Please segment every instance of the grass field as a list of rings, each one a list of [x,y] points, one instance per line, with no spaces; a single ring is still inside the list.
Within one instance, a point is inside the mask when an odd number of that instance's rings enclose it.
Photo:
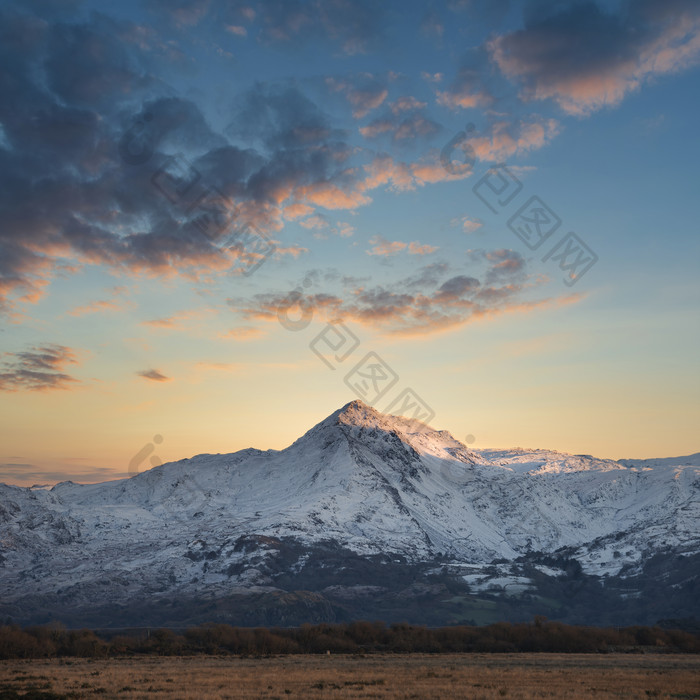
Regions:
[[[260,658],[220,657],[213,656],[88,659],[14,660],[0,662],[0,700],[27,695],[31,698],[177,698],[199,700],[210,698],[414,698],[430,700],[458,698],[480,699],[503,698],[700,698],[700,657],[693,655],[647,654],[564,655],[552,654],[443,654],[437,655],[411,654],[403,655],[346,655],[319,656],[303,655]]]

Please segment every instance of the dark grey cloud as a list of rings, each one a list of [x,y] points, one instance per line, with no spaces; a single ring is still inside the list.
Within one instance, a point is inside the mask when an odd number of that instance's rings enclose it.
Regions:
[[[4,353],[4,359],[0,364],[0,391],[10,392],[23,390],[36,391],[67,389],[79,381],[64,371],[67,365],[78,364],[77,354],[72,349],[61,345],[45,345],[14,353]]]
[[[253,142],[259,143],[271,152],[281,149],[307,149],[342,139],[345,132],[331,127],[330,120],[314,102],[307,97],[296,86],[282,85],[264,85],[258,84],[239,98],[238,102],[239,106],[238,113],[225,131],[231,137],[241,139],[248,143]]]
[[[147,379],[151,381],[160,382],[170,381],[170,378],[163,374],[159,371],[155,369],[146,370],[137,372],[137,374],[143,378]]]
[[[351,153],[342,132],[332,128],[326,115],[294,86],[256,86],[239,99],[239,114],[227,135],[214,133],[194,102],[178,97],[149,71],[158,40],[138,27],[93,14],[74,23],[48,21],[26,10],[10,6],[0,8],[0,116],[5,146],[0,148],[0,310],[9,313],[15,303],[37,301],[66,259],[82,264],[104,264],[125,273],[187,274],[191,276],[226,267],[231,261],[216,245],[223,233],[245,221],[267,232],[281,227],[281,202],[307,198],[335,207],[368,201],[358,194],[355,199],[343,199],[342,188],[352,188],[355,175],[345,164]],[[213,212],[222,225],[212,228],[205,220]],[[167,181],[169,194],[160,184]]]
[[[153,86],[154,78],[139,67],[133,53],[129,53],[119,37],[119,26],[112,20],[100,15],[94,15],[89,22],[82,24],[57,23],[51,25],[47,35],[46,55],[43,65],[49,89],[64,102],[72,105],[95,107],[106,101],[111,101],[115,95],[139,94]]]
[[[159,16],[166,17],[174,24],[181,27],[189,27],[198,24],[207,14],[210,10],[212,4],[210,0],[146,0],[146,7]]]
[[[384,10],[382,4],[365,0],[266,0],[253,6],[260,17],[261,31],[260,36],[264,41],[297,44],[328,37],[346,53],[354,54],[367,52],[378,45],[382,37],[384,24],[383,18]]]
[[[639,0],[611,5],[589,1],[585,2],[533,2],[528,5],[523,29],[496,37],[488,45],[491,56],[504,75],[521,85],[523,98],[528,100],[553,99],[569,114],[585,115],[606,105],[617,105],[628,92],[636,89],[652,76],[680,70],[697,61],[700,53],[700,5],[693,0]]]
[[[463,275],[459,275],[449,279],[440,285],[436,294],[436,299],[445,302],[458,300],[476,292],[481,285],[478,279]]]
[[[424,266],[414,273],[392,283],[367,286],[363,283],[339,293],[298,291],[294,295],[287,292],[258,294],[250,298],[228,299],[228,305],[247,320],[277,321],[280,314],[297,314],[299,306],[310,317],[322,320],[354,322],[370,326],[389,335],[417,335],[443,331],[485,316],[513,312],[520,312],[539,307],[573,302],[579,299],[577,295],[561,298],[531,298],[532,291],[543,283],[543,279],[526,275],[524,259],[511,250],[475,251],[471,256],[472,262],[483,268],[476,276],[469,274],[456,274],[453,267],[443,262]]]
[[[346,54],[366,53],[380,44],[385,24],[383,4],[365,0],[229,0],[224,3],[207,0],[147,0],[147,6],[157,17],[164,17],[172,24],[184,30],[207,21],[219,26],[240,28],[263,43],[286,47],[299,48],[311,42],[330,42]]]

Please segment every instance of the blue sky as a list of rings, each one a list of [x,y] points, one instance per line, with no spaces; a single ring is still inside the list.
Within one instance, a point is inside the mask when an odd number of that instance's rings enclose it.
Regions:
[[[0,234],[0,479],[21,484],[114,478],[127,474],[131,457],[158,434],[158,460],[253,446],[282,448],[321,418],[356,397],[383,409],[423,418],[477,447],[542,447],[614,458],[679,455],[697,451],[699,313],[697,196],[700,10],[695,2],[418,2],[146,0],[115,5],[100,2],[2,3],[0,61],[0,207],[4,216]],[[513,198],[491,210],[477,194]]]

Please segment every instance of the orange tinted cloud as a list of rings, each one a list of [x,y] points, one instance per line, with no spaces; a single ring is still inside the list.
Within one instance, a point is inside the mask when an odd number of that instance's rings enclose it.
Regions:
[[[420,244],[418,241],[409,243],[408,250],[409,253],[415,255],[427,255],[437,251],[438,247],[427,244]]]
[[[475,263],[487,265],[478,278],[464,274],[454,274],[450,265],[443,263],[424,266],[416,274],[388,285],[380,285],[369,288],[358,286],[349,290],[343,298],[330,294],[271,293],[258,295],[248,300],[228,300],[232,307],[245,318],[275,322],[282,316],[306,317],[329,321],[353,321],[380,331],[389,336],[424,335],[459,327],[478,319],[509,313],[520,313],[577,302],[583,298],[581,294],[533,299],[531,293],[547,281],[543,275],[527,276],[525,269],[525,261],[516,251],[504,250],[474,251],[471,257]],[[382,240],[375,242],[382,253],[389,255],[407,249],[407,244]]]
[[[220,334],[219,337],[225,339],[231,339],[243,341],[248,340],[252,340],[264,336],[265,332],[261,329],[251,326],[237,326],[239,327],[234,327],[225,332]]]
[[[327,209],[354,209],[364,205],[369,204],[372,200],[360,192],[350,189],[347,192],[337,185],[329,182],[320,182],[314,184],[299,188],[297,195],[316,205],[321,206]]]
[[[326,79],[326,84],[333,92],[342,92],[353,108],[353,117],[360,119],[381,105],[388,95],[388,90],[371,74],[365,73],[353,78],[345,78],[341,79],[330,77]]]
[[[399,241],[389,241],[379,236],[375,236],[371,238],[369,242],[372,248],[365,252],[369,255],[389,256],[399,252],[407,248],[407,244]]]
[[[541,148],[552,140],[559,132],[559,123],[553,119],[545,119],[533,118],[531,121],[521,120],[514,123],[505,121],[496,122],[490,128],[488,134],[471,136],[465,141],[473,150],[475,156],[481,161],[503,161],[514,155],[518,155]]]
[[[522,85],[521,97],[530,100],[554,99],[566,113],[582,116],[606,106],[617,106],[624,97],[655,76],[682,71],[700,60],[700,6],[694,3],[672,1],[659,3],[640,1],[623,8],[623,13],[605,12],[593,3],[554,8],[551,13],[538,16],[523,29],[494,38],[487,45],[491,58],[506,77]]]
[[[188,310],[179,312],[171,316],[149,320],[141,322],[141,325],[149,326],[153,328],[170,329],[180,329],[184,328],[187,322],[199,320],[203,319],[216,313],[215,309],[196,309],[194,310]]]
[[[85,305],[76,307],[68,312],[69,315],[78,317],[95,313],[104,313],[122,311],[129,307],[125,301],[105,300],[98,300]]]

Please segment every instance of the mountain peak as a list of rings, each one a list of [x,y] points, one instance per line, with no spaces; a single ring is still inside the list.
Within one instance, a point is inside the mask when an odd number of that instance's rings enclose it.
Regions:
[[[345,418],[353,421],[359,419],[364,422],[368,418],[382,416],[383,414],[358,399],[355,399],[344,406],[337,411],[338,418]]]

